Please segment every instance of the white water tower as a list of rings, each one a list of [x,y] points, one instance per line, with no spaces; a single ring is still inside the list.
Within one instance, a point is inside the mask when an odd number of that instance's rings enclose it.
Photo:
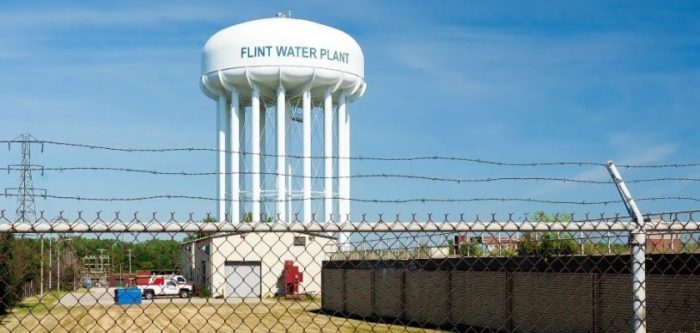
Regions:
[[[203,48],[201,86],[204,93],[216,101],[218,162],[217,219],[240,223],[248,212],[254,222],[269,218],[289,222],[298,219],[306,223],[310,222],[314,213],[317,221],[346,221],[350,212],[350,113],[347,105],[365,92],[363,53],[356,41],[345,32],[317,23],[278,15],[278,17],[251,21],[232,26],[215,33]]]

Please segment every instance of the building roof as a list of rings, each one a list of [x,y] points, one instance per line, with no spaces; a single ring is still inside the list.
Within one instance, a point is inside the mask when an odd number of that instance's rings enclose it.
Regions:
[[[209,240],[216,238],[227,237],[232,236],[243,235],[253,233],[263,233],[264,232],[259,231],[240,231],[238,232],[222,233],[211,235],[180,243],[180,245],[185,245],[202,241]],[[306,232],[292,231],[263,231],[266,233],[285,233],[302,234],[310,236],[336,240],[336,237],[326,235],[317,233]]]
[[[507,237],[505,238],[501,237],[500,240],[498,237],[492,236],[482,236],[482,244],[488,245],[509,244],[517,244],[520,240],[516,238]]]

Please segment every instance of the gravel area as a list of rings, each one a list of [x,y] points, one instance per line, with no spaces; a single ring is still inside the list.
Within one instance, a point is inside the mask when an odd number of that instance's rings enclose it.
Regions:
[[[114,297],[114,288],[92,288],[86,291],[67,292],[58,302],[59,304],[68,307],[82,306],[87,307],[95,305],[109,306],[115,304]],[[248,303],[257,303],[261,301],[258,298],[248,299],[235,298],[231,299],[221,299],[193,297],[189,298],[169,297],[158,297],[153,300],[142,300],[142,305],[147,305],[152,303],[161,304],[189,304],[238,304],[243,302]]]

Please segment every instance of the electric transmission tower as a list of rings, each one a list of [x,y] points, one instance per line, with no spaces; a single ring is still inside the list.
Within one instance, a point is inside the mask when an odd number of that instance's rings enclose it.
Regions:
[[[18,205],[16,212],[18,219],[23,222],[36,221],[35,192],[40,192],[46,195],[46,190],[42,188],[35,188],[33,184],[32,173],[33,170],[43,170],[43,165],[31,165],[31,145],[39,142],[29,134],[23,134],[11,141],[14,143],[21,143],[21,149],[22,159],[21,164],[7,165],[8,171],[12,170],[16,170],[20,172],[20,179],[18,188],[5,188],[5,196],[16,196]]]

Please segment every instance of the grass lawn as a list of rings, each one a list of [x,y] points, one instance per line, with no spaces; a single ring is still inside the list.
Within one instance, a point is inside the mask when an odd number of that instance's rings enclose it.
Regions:
[[[27,298],[20,302],[16,307],[12,309],[12,316],[23,317],[30,313],[30,312],[38,315],[43,313],[44,315],[49,312],[49,311],[66,292],[62,291],[49,291],[41,297],[35,296]]]
[[[1,319],[0,332],[120,332],[124,331],[141,332],[329,332],[422,332],[426,330],[354,320],[314,313],[319,307],[318,303],[307,301],[294,301],[266,299],[259,303],[223,304],[161,304],[147,303],[125,307],[119,305],[86,307],[78,306],[69,308],[56,304],[56,296],[47,297],[40,303],[36,300],[30,305],[16,309],[12,314]]]

